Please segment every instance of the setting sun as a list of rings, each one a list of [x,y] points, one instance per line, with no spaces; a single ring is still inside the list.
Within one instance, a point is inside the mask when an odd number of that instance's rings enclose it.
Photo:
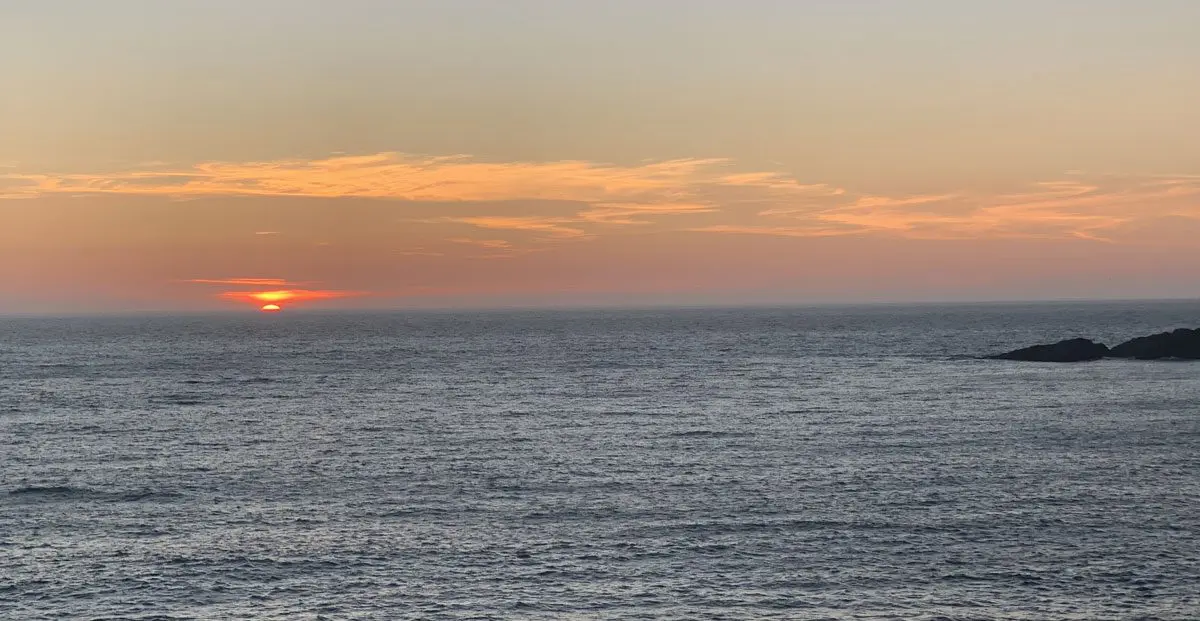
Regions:
[[[217,294],[219,298],[252,303],[263,312],[276,312],[282,310],[282,303],[305,303],[366,295],[364,292],[334,290],[282,289],[261,291],[228,291]],[[279,279],[263,279],[236,278],[232,279],[197,279],[189,282],[208,284],[252,284],[257,282],[287,285],[287,281]]]

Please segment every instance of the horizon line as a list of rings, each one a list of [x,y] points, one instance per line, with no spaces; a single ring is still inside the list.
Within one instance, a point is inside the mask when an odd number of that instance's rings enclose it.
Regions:
[[[702,310],[740,310],[895,307],[1051,305],[1057,304],[1150,303],[1200,303],[1199,297],[1118,297],[1106,298],[1094,297],[959,299],[838,301],[717,303],[651,302],[620,304],[535,304],[381,307],[305,307],[286,309],[284,314],[322,315],[345,314],[437,313],[455,314],[468,313],[552,312]],[[95,317],[184,316],[261,316],[259,309],[231,308],[194,310],[182,309],[106,309],[65,313],[54,311],[24,311],[12,312],[0,310],[0,319],[40,318],[49,319],[65,319]]]

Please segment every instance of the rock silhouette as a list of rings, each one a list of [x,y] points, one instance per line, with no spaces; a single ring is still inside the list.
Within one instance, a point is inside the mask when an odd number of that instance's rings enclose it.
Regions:
[[[1170,358],[1187,359],[1200,359],[1200,329],[1181,329],[1133,339],[1116,346],[1110,350],[1109,356],[1119,358],[1131,358],[1144,360]]]
[[[1200,359],[1200,329],[1180,329],[1132,339],[1110,349],[1106,345],[1083,338],[1068,339],[1056,343],[1031,346],[987,357],[991,359],[1041,362],[1076,362],[1097,360],[1103,358],[1120,358],[1145,360],[1168,359]]]
[[[1036,345],[989,357],[995,359],[1042,362],[1073,362],[1097,360],[1102,358],[1109,354],[1109,349],[1106,345],[1082,338],[1074,338],[1047,345]]]

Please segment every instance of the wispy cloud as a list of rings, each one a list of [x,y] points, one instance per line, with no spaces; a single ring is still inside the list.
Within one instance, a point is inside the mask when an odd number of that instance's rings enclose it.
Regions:
[[[312,160],[287,160],[256,162],[207,162],[184,168],[144,167],[137,170],[100,174],[11,174],[2,176],[8,195],[21,197],[61,194],[83,195],[108,194],[165,196],[175,200],[208,196],[360,198],[433,203],[542,202],[559,204],[554,214],[529,215],[491,212],[422,220],[427,223],[453,223],[477,228],[537,233],[542,241],[590,238],[598,227],[649,225],[662,219],[716,212],[744,203],[789,201],[808,196],[836,196],[844,191],[822,184],[804,184],[784,173],[765,171],[738,171],[732,160],[692,158],[623,165],[579,160],[488,162],[465,156],[423,156],[390,152],[358,156],[341,156]],[[260,235],[275,235],[275,231],[256,231]]]
[[[399,256],[438,257],[446,256],[444,252],[429,251],[421,249],[408,249],[404,250],[398,250],[394,253]]]
[[[807,227],[803,226],[769,225],[731,225],[720,224],[694,227],[685,230],[693,232],[741,234],[750,235],[763,235],[804,238],[837,236],[848,235],[860,232],[854,229],[844,228],[811,226]]]
[[[468,239],[467,229],[493,230],[493,249],[510,251],[572,240],[586,240],[627,229],[696,231],[708,233],[804,237],[878,235],[930,239],[962,239],[992,237],[1027,237],[1117,240],[1120,230],[1158,217],[1200,218],[1200,175],[1091,175],[1079,172],[1002,191],[983,191],[952,188],[915,195],[868,193],[823,183],[807,183],[784,172],[741,170],[729,159],[681,159],[622,165],[581,160],[489,162],[466,156],[425,156],[388,152],[368,155],[341,155],[322,159],[251,162],[207,162],[188,167],[148,166],[126,172],[99,174],[0,174],[0,198],[27,198],[48,195],[151,195],[182,199],[211,196],[359,198],[447,204],[447,213],[408,218],[412,222],[461,228],[457,231],[436,233],[443,239]],[[257,235],[276,235],[276,231],[262,230]]]
[[[37,191],[37,183],[18,174],[3,174],[1,170],[5,167],[0,167],[0,200],[5,200],[35,198],[41,194]]]
[[[446,240],[455,243],[476,246],[489,249],[507,249],[512,248],[513,244],[509,241],[497,239],[452,238],[451,238]]]
[[[507,216],[469,216],[467,217],[449,217],[440,219],[441,222],[450,222],[464,224],[484,229],[520,231],[539,233],[555,238],[581,238],[589,235],[582,229],[567,225],[578,221],[570,218],[527,216],[523,217]]]
[[[647,217],[658,215],[688,215],[715,212],[719,210],[716,206],[696,203],[672,203],[654,204],[632,203],[595,203],[585,210],[578,212],[577,217],[578,221],[602,224],[619,225],[638,225],[651,224],[655,221]]]
[[[777,235],[791,237],[878,234],[927,239],[962,239],[1003,237],[1064,238],[1110,241],[1121,228],[1145,220],[1166,217],[1200,218],[1200,180],[1193,176],[1147,176],[1077,175],[1065,179],[1035,183],[1022,190],[1001,193],[961,192],[908,196],[855,195],[851,192],[790,206],[776,206],[758,211],[751,223],[709,225],[689,230],[720,233]]]
[[[701,193],[706,187],[746,187],[775,192],[805,192],[824,187],[804,185],[784,174],[769,172],[728,174],[732,162],[724,159],[681,159],[626,166],[576,160],[540,162],[484,162],[465,156],[422,156],[391,152],[360,156],[344,156],[313,160],[287,160],[260,162],[208,162],[176,170],[140,170],[101,174],[12,174],[4,176],[24,194],[70,193],[103,193],[183,196],[226,195],[384,198],[417,201],[488,201],[526,199],[590,202],[659,202],[684,195]]]
[[[265,287],[271,286],[276,287],[283,287],[303,284],[288,281],[284,279],[270,278],[229,278],[225,279],[189,279],[183,282],[198,284],[204,284],[234,286]]]

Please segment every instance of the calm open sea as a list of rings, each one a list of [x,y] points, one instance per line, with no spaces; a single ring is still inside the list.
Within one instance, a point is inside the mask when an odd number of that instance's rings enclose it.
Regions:
[[[1117,361],[1062,365],[977,360],[973,356],[1077,335],[1115,341],[1170,328],[1200,326],[1200,302],[694,310],[356,314],[312,313],[0,320],[0,618],[21,619],[1198,619],[1200,611],[1200,363]]]

